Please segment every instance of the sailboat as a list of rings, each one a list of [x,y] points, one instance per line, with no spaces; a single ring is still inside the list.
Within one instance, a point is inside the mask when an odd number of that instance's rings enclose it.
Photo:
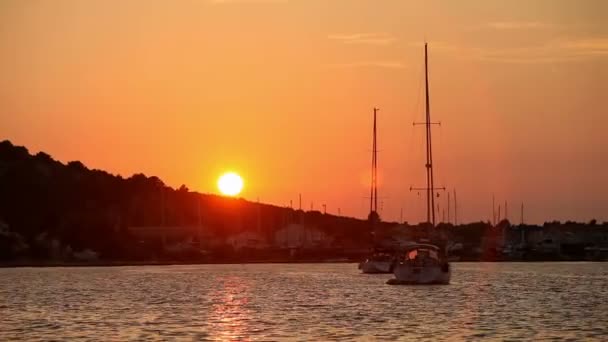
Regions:
[[[387,284],[449,284],[451,276],[451,269],[444,251],[440,248],[434,245],[425,243],[408,245],[404,251],[403,255],[395,266],[393,272],[396,278],[388,280]],[[426,42],[424,47],[425,57],[425,82],[426,104],[426,117],[425,122],[418,124],[426,126],[426,164],[427,184],[426,188],[410,188],[410,190],[426,190],[427,198],[427,222],[432,224],[435,228],[435,206],[434,199],[436,190],[445,188],[435,188],[434,185],[432,155],[432,149],[431,128],[435,123],[431,122],[429,94],[428,63],[427,43]]]
[[[392,273],[396,260],[394,254],[389,250],[382,249],[374,246],[371,255],[365,260],[359,264],[359,269],[361,269],[363,273],[371,274]],[[378,109],[374,107],[373,120],[373,133],[372,156],[372,169],[370,193],[370,212],[368,216],[368,222],[370,223],[372,231],[375,233],[375,229],[380,219],[377,209],[378,200],[377,187],[377,132],[376,128],[377,118],[377,113]]]

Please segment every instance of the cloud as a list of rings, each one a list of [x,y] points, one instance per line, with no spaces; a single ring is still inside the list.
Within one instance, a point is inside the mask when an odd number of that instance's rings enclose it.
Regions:
[[[506,63],[516,63],[520,64],[543,63],[566,62],[586,60],[601,57],[608,57],[608,37],[588,38],[561,38],[551,40],[537,46],[527,47],[493,48],[470,46],[460,46],[443,42],[434,42],[429,44],[433,50],[446,54],[453,55],[459,58]]]
[[[395,37],[389,34],[383,33],[358,33],[356,34],[333,34],[328,36],[328,39],[333,40],[340,41],[345,44],[357,44],[380,45],[387,45],[391,44],[396,41]]]
[[[498,31],[514,37],[542,32],[546,40],[540,41],[536,45],[504,47],[504,48],[467,45],[456,45],[443,42],[433,42],[432,49],[461,58],[508,63],[544,63],[578,61],[608,56],[608,36],[582,37],[571,36],[570,34],[576,31],[576,27],[570,27],[537,21],[495,21],[472,27],[469,30],[491,30],[493,35]]]
[[[491,22],[486,24],[485,26],[493,29],[500,30],[511,30],[532,29],[540,29],[549,28],[552,26],[546,23],[538,22],[514,21],[506,21],[502,22]]]
[[[380,68],[397,69],[401,69],[406,66],[400,62],[396,61],[364,61],[360,62],[342,63],[329,65],[332,67],[337,68]]]
[[[608,56],[608,37],[598,37],[596,38],[586,38],[571,40],[565,40],[560,42],[557,46],[561,49],[580,56]]]
[[[288,1],[289,0],[208,0],[209,3],[214,4],[232,4],[259,3],[284,3]]]
[[[500,31],[504,32],[523,31],[533,31],[550,30],[556,28],[556,26],[552,24],[547,23],[538,21],[495,21],[493,22],[488,22],[467,27],[464,27],[465,31]]]

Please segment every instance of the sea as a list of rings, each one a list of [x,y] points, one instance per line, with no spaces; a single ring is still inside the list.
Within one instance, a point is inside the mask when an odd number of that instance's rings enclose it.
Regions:
[[[452,280],[450,285],[418,286],[386,285],[392,275],[362,275],[355,264],[262,264],[90,267],[0,268],[0,341],[24,340],[29,341],[290,341],[358,341],[421,340],[425,341],[492,340],[502,341],[545,340],[608,341],[608,263],[575,262],[527,263],[461,263],[452,263]]]

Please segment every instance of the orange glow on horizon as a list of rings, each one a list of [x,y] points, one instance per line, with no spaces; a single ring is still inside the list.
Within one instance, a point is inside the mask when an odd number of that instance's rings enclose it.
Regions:
[[[153,2],[147,1],[58,1],[0,0],[0,140],[7,139],[34,152],[43,151],[64,163],[78,159],[87,166],[128,177],[136,173],[156,176],[174,188],[183,184],[200,193],[226,193],[218,188],[218,177],[229,169],[240,172],[247,183],[232,196],[285,207],[300,200],[305,210],[327,204],[327,211],[367,219],[369,208],[373,107],[378,107],[378,158],[380,214],[383,220],[419,222],[426,219],[425,193],[409,189],[426,185],[424,128],[411,124],[425,119],[423,38],[428,36],[431,121],[443,123],[432,130],[434,185],[457,191],[459,223],[491,219],[491,199],[509,203],[511,222],[520,222],[516,208],[525,203],[527,222],[541,223],[548,220],[608,221],[605,197],[608,187],[608,143],[605,87],[608,82],[608,47],[603,2],[510,2],[474,0],[463,2],[373,1],[275,1],[261,0]],[[437,199],[439,217],[448,214],[447,193]]]

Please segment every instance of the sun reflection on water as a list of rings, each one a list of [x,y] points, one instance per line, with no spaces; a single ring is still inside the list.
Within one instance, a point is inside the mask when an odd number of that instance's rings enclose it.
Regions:
[[[247,306],[249,304],[251,295],[251,286],[247,281],[239,277],[228,277],[217,280],[221,283],[212,295],[216,300],[211,309],[209,330],[215,341],[247,341],[248,330],[248,326],[252,318],[251,311]]]

